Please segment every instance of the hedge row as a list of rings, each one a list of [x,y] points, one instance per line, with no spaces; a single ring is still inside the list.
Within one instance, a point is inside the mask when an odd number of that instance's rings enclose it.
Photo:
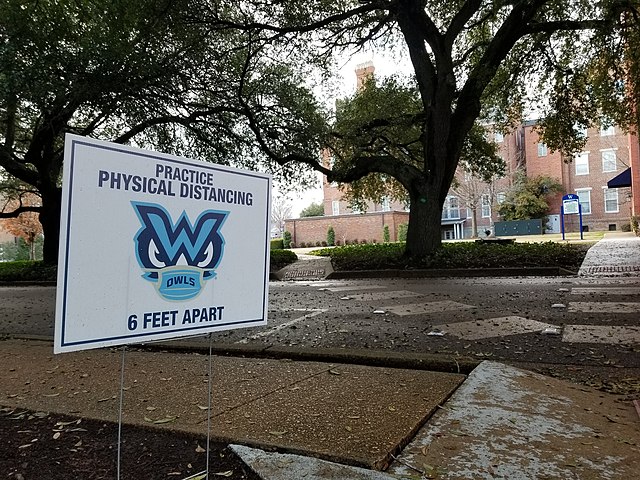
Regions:
[[[408,258],[404,256],[405,243],[395,243],[346,246],[316,250],[310,253],[322,256],[329,256],[335,270],[362,270],[430,268],[436,269],[471,268],[538,267],[560,267],[575,270],[580,266],[588,248],[584,245],[561,244],[552,242],[540,243],[516,243],[507,245],[467,242],[445,244],[430,256],[423,258]]]

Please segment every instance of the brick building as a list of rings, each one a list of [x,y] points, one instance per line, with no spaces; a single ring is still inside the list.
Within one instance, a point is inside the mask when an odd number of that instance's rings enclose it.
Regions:
[[[528,122],[506,135],[488,130],[488,134],[498,146],[498,154],[505,161],[505,176],[486,183],[472,177],[460,170],[456,176],[457,185],[450,190],[443,207],[441,226],[442,239],[449,240],[467,238],[481,236],[493,233],[495,221],[500,221],[497,208],[512,186],[517,171],[523,171],[527,177],[549,176],[562,185],[562,192],[550,199],[550,210],[545,228],[546,233],[560,233],[562,195],[573,192],[579,196],[583,214],[583,227],[585,231],[619,230],[629,223],[630,215],[640,215],[640,186],[632,190],[631,185],[640,185],[640,148],[637,134],[623,132],[616,126],[589,129],[583,132],[587,138],[585,148],[571,159],[566,159],[558,152],[552,152],[540,139],[533,122]],[[291,233],[294,244],[316,244],[326,240],[328,226],[334,227],[336,242],[382,242],[386,225],[391,241],[397,241],[401,224],[408,224],[408,206],[386,199],[379,204],[369,202],[365,212],[353,211],[343,199],[343,194],[336,184],[327,183],[325,176],[323,183],[324,216],[285,221],[285,229]],[[358,89],[362,86],[366,78],[374,73],[373,64],[367,63],[358,66],[356,70]],[[565,218],[566,231],[578,231],[577,216],[568,214]]]
[[[587,136],[586,146],[567,163],[559,152],[550,152],[540,140],[532,124],[523,125],[527,176],[547,175],[558,180],[563,185],[563,192],[550,199],[550,227],[556,231],[560,220],[561,201],[563,194],[574,193],[579,196],[583,215],[583,227],[585,231],[620,230],[624,224],[628,224],[633,208],[631,187],[615,188],[608,188],[608,182],[630,167],[630,148],[635,139],[637,148],[637,138],[613,126],[605,128],[590,128],[583,133]],[[577,222],[576,216],[569,216],[564,219],[571,224]]]

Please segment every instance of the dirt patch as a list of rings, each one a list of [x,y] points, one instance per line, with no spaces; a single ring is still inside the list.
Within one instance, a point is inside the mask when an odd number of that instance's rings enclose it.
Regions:
[[[28,480],[35,479],[60,480],[72,478],[87,480],[115,479],[117,471],[117,424],[113,423],[14,408],[0,407],[0,436],[3,440],[0,444],[0,477],[15,480]],[[206,438],[181,432],[123,425],[122,429],[121,480],[136,479],[185,479],[206,469]],[[210,446],[210,477],[237,480],[261,480],[224,444],[213,442]]]

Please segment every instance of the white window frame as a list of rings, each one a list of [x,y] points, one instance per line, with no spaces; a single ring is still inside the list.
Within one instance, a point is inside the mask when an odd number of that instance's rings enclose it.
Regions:
[[[575,125],[574,127],[575,131],[579,134],[584,138],[588,138],[588,127],[586,127],[579,125]]]
[[[603,190],[604,209],[605,213],[619,213],[619,199],[618,190],[614,188],[609,188],[604,185]],[[615,200],[615,209],[608,209],[607,201],[612,201]],[[607,196],[612,197],[608,199]]]
[[[456,220],[460,219],[460,205],[458,197],[454,195],[450,195],[446,197],[443,207],[441,218],[447,220]],[[455,203],[455,206],[451,205]]]
[[[496,203],[500,205],[501,204],[505,202],[506,198],[506,193],[504,192],[500,192],[496,194]]]
[[[494,139],[495,143],[503,143],[504,141],[504,137],[503,133],[499,132],[495,131],[497,132],[494,132]]]
[[[582,208],[582,215],[589,215],[592,213],[591,202],[591,188],[583,188],[581,189],[576,189],[576,193],[579,197],[579,201]]]
[[[481,197],[481,217],[484,218],[491,218],[491,206],[490,195],[488,194],[483,194]]]
[[[382,197],[381,208],[383,212],[390,211],[391,209],[390,202],[390,198],[387,196]]]
[[[538,142],[537,147],[538,158],[539,157],[546,157],[548,154],[548,148],[545,142]]]
[[[333,200],[332,203],[332,215],[336,216],[340,214],[340,201],[338,200]]]
[[[611,136],[615,135],[615,125],[611,125],[607,127],[601,126],[600,129],[600,136]]]
[[[585,175],[589,175],[589,152],[583,152],[579,154],[576,154],[574,158],[575,168],[575,176]],[[585,168],[579,168],[583,166]]]
[[[602,172],[604,173],[617,171],[617,160],[616,149],[603,149],[599,151],[601,151],[602,163]],[[605,156],[609,156],[610,153],[614,156],[605,161]]]

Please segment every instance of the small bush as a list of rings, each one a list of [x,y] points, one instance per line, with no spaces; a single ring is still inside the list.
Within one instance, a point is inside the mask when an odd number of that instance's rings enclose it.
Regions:
[[[327,247],[328,245],[329,244],[325,241],[322,241],[321,244],[322,247]]]
[[[316,247],[320,247],[322,246],[322,242],[320,241],[316,241],[315,245]]]
[[[343,243],[339,240],[336,240],[335,245],[337,246],[341,246],[342,244]]]
[[[282,238],[277,238],[279,239],[272,239],[270,242],[270,249],[273,250],[279,250],[284,249],[284,242]]]
[[[270,253],[270,270],[275,271],[279,270],[287,265],[295,262],[298,258],[296,254],[290,250],[272,250]]]
[[[398,227],[398,241],[401,242],[406,242],[407,237],[408,225],[409,224],[400,224]]]
[[[625,223],[621,225],[621,231],[624,232],[630,232],[632,231],[631,224],[629,223]]]
[[[636,235],[640,235],[640,216],[633,216],[632,215],[630,225],[631,223],[631,228]]]
[[[383,242],[385,243],[389,243],[390,241],[390,230],[388,225],[384,225],[383,230]]]
[[[368,241],[366,239],[362,239],[360,243],[363,244],[368,244]]]
[[[336,242],[335,241],[335,231],[333,227],[329,225],[327,232],[327,239],[326,243],[330,246],[334,246]]]
[[[292,248],[292,236],[290,232],[286,230],[283,234],[283,248],[286,249]]]
[[[57,281],[57,265],[47,264],[41,261],[16,261],[14,262],[4,262],[0,263],[0,281]]]

